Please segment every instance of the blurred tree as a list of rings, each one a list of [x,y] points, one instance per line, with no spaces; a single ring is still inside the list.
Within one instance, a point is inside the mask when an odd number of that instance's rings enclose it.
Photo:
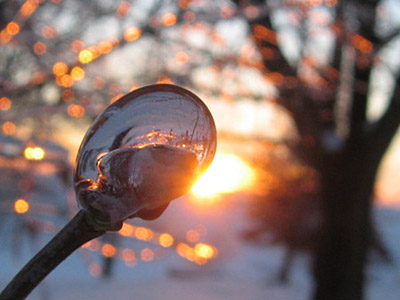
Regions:
[[[268,159],[263,160],[258,163],[264,171],[261,179],[264,183],[259,194],[255,196],[250,206],[249,215],[252,221],[250,228],[243,233],[243,238],[249,241],[270,245],[274,244],[283,245],[285,250],[282,262],[276,278],[278,282],[284,284],[289,282],[289,273],[296,254],[300,252],[312,253],[317,243],[319,230],[321,223],[320,203],[318,198],[320,193],[318,173],[294,158],[292,154],[279,158],[279,147],[273,147],[268,155]]]
[[[296,154],[317,171],[320,177],[322,214],[323,223],[315,259],[314,272],[316,284],[315,299],[362,299],[367,248],[371,239],[371,205],[376,174],[383,156],[398,128],[400,117],[399,84],[397,74],[397,67],[387,51],[396,47],[393,42],[400,32],[397,24],[386,21],[391,5],[383,1],[283,1],[236,1],[247,16],[256,43],[262,55],[266,72],[275,78],[281,104],[285,106],[295,121],[300,140],[292,147]],[[384,76],[385,71],[389,73],[389,81],[393,90],[387,94],[387,108],[379,117],[369,118],[369,109],[377,88],[376,83],[380,75]],[[289,45],[297,50],[291,58],[283,45],[286,37],[294,34],[297,45]],[[319,52],[325,43],[331,46]]]
[[[313,254],[319,245],[320,241],[320,231],[323,220],[321,210],[321,192],[320,181],[318,172],[297,159],[282,145],[278,146],[274,145],[268,152],[267,159],[257,159],[258,165],[263,171],[259,180],[263,182],[257,194],[253,196],[249,206],[249,215],[252,221],[248,229],[244,231],[242,236],[245,240],[268,246],[276,244],[284,247],[283,258],[275,279],[282,284],[289,283],[290,272],[297,254],[302,253]],[[371,254],[375,254],[383,262],[392,263],[392,257],[381,239],[378,231],[372,226],[371,233],[371,238],[369,246]],[[285,150],[287,154],[282,156]]]
[[[218,96],[226,102],[248,97],[260,101],[272,100],[284,106],[295,122],[298,136],[296,141],[290,140],[290,146],[299,158],[319,174],[323,225],[315,263],[316,299],[362,299],[366,256],[371,230],[371,204],[375,179],[380,162],[398,126],[400,114],[398,67],[395,54],[399,25],[391,15],[395,1],[278,0],[272,1],[228,0],[133,1],[23,0],[17,1],[0,1],[0,121],[3,134],[26,138],[61,139],[52,131],[65,132],[66,120],[71,119],[82,128],[109,103],[136,86],[158,82],[173,82],[191,87],[211,96]],[[378,115],[373,108],[378,96],[387,98],[386,109]],[[386,94],[377,93],[382,88]]]

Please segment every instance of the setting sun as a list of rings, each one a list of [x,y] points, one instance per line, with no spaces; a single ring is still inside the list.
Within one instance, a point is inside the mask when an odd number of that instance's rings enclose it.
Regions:
[[[211,197],[223,193],[230,193],[246,189],[252,184],[255,176],[254,172],[242,159],[235,155],[221,152],[216,154],[213,162],[207,171],[199,179],[192,188],[191,192],[198,197]]]

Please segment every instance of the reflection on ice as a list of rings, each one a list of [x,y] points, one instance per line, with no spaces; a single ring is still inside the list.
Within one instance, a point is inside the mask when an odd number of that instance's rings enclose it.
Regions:
[[[173,85],[161,84],[142,88],[128,94],[112,104],[97,118],[89,129],[82,143],[78,154],[74,179],[76,195],[81,206],[98,214],[105,223],[119,221],[133,215],[146,219],[156,218],[165,210],[169,202],[187,192],[195,179],[207,168],[214,156],[216,147],[216,131],[213,119],[208,109],[198,97],[184,89]]]

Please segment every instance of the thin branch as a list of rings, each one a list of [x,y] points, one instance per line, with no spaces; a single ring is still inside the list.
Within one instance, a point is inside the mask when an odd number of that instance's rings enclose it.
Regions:
[[[400,36],[400,27],[399,27],[387,36],[386,36],[383,38],[378,39],[378,40],[374,48],[374,53],[377,54],[378,54],[379,51],[396,38]]]
[[[393,136],[398,128],[400,124],[400,75],[396,81],[394,90],[388,106],[385,112],[382,116],[372,128],[372,132],[371,136],[374,140],[374,143],[387,143],[391,142],[382,140],[386,137],[388,138]]]
[[[359,51],[357,49],[356,55],[356,59],[354,77],[356,83],[353,89],[353,99],[350,123],[350,139],[360,137],[364,135],[367,113],[367,102],[370,83],[370,79],[373,66],[372,60]],[[377,14],[376,10],[377,2],[371,2],[367,7],[373,14],[368,17],[370,18],[361,23],[360,30],[360,35],[370,41],[374,40],[376,36],[375,31],[375,26]]]
[[[21,300],[26,298],[29,294],[49,273],[72,253],[82,245],[87,242],[104,234],[104,231],[94,229],[87,219],[87,212],[81,211],[45,246],[44,246],[40,252],[35,255],[13,279],[0,294],[0,300]]]

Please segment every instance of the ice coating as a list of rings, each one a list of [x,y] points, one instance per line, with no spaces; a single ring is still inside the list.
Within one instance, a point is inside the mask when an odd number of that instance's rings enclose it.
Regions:
[[[213,119],[208,109],[198,97],[185,89],[172,85],[162,85],[147,86],[128,94],[107,108],[93,123],[86,134],[78,153],[74,178],[75,189],[80,206],[99,213],[104,219],[121,220],[134,214],[149,219],[157,217],[166,207],[170,201],[186,192],[195,178],[208,167],[214,156],[216,147],[216,132]]]
[[[99,221],[103,223],[114,223],[126,219],[142,209],[149,211],[154,210],[187,193],[191,186],[198,167],[197,156],[192,152],[168,145],[150,145],[142,148],[122,148],[114,150],[101,157],[98,162],[99,175],[96,182],[91,182],[88,188],[80,191],[79,197],[82,208],[91,210]]]

